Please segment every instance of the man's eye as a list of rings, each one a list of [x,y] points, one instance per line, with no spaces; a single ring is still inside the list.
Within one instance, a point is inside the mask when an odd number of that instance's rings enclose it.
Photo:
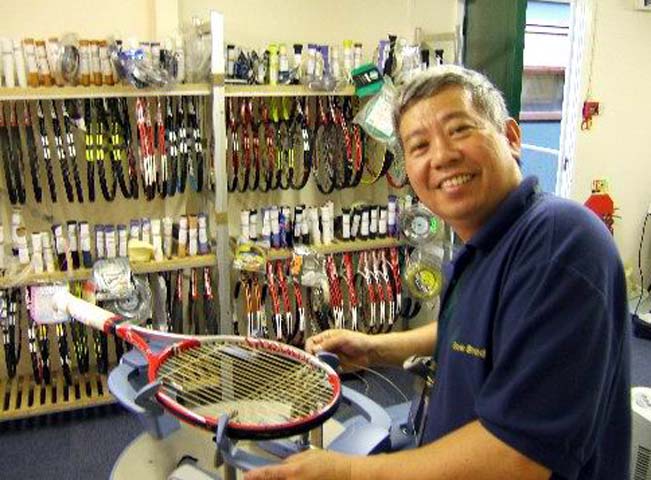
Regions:
[[[411,153],[416,153],[423,150],[428,147],[427,146],[427,142],[419,142],[412,144],[409,149]]]
[[[466,132],[471,129],[472,126],[469,124],[462,124],[451,127],[450,130],[451,134],[454,135],[458,134],[462,134]]]

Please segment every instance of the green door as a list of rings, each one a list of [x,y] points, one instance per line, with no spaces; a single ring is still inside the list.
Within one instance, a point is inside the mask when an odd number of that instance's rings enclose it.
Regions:
[[[520,110],[522,82],[524,39],[527,0],[465,0],[464,35],[464,65],[485,74],[503,92],[510,115],[518,120]]]

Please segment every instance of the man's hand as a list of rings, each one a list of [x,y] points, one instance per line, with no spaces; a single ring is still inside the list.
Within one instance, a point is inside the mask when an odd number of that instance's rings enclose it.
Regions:
[[[375,356],[375,342],[374,337],[363,333],[339,329],[331,329],[309,338],[306,343],[306,351],[310,353],[315,354],[321,351],[325,351],[336,354],[339,358],[342,367],[345,371],[350,370],[354,370],[360,367],[367,367],[378,360]]]
[[[289,457],[281,464],[252,470],[245,474],[244,480],[351,480],[351,465],[352,457],[337,453],[318,449],[313,449]]]

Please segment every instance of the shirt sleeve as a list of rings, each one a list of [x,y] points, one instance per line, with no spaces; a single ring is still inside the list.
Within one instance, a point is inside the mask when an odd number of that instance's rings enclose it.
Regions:
[[[492,349],[489,353],[492,368],[479,394],[476,404],[476,412],[482,425],[507,444],[565,478],[576,478],[581,466],[594,450],[599,429],[609,402],[612,378],[621,345],[613,327],[613,308],[604,292],[578,271],[554,260],[508,276],[502,289],[495,316]]]

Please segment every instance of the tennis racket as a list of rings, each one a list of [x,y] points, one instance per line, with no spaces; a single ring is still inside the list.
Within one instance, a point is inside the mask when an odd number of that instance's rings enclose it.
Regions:
[[[229,415],[226,432],[230,438],[257,440],[284,437],[306,432],[322,423],[333,415],[340,401],[341,387],[340,381],[333,369],[316,358],[294,347],[265,339],[231,336],[193,336],[169,334],[146,329],[124,322],[115,314],[78,298],[65,291],[59,291],[51,298],[55,315],[68,314],[74,319],[108,334],[113,334],[137,348],[148,361],[148,380],[160,384],[154,398],[168,411],[183,421],[213,432],[224,414]],[[164,348],[156,348],[162,343]]]

